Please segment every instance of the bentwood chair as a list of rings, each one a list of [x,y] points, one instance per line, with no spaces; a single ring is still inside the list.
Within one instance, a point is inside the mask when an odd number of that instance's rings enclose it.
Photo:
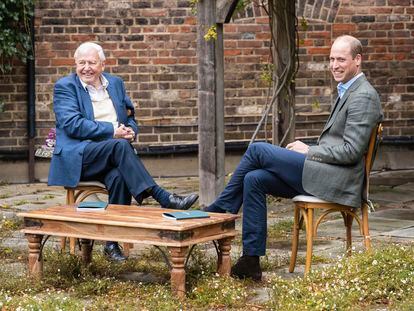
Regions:
[[[81,181],[77,186],[73,188],[65,187],[66,191],[66,204],[69,205],[75,204],[84,201],[88,197],[94,194],[103,194],[107,195],[108,193],[106,188],[104,184],[97,181],[88,181],[90,182]],[[69,238],[70,253],[73,254],[75,253],[76,239],[74,238]],[[123,246],[125,255],[129,255],[129,250],[133,245],[130,243],[124,243]],[[61,246],[62,252],[66,247],[66,237],[61,238]]]
[[[365,155],[365,186],[364,190],[365,194],[361,208],[355,208],[322,200],[314,196],[298,195],[292,199],[295,205],[294,212],[294,219],[292,243],[292,253],[290,261],[289,272],[293,273],[296,263],[299,238],[299,231],[305,223],[306,241],[306,252],[305,275],[308,274],[311,268],[313,241],[317,234],[317,230],[320,223],[324,220],[326,216],[334,212],[340,212],[343,218],[346,229],[346,242],[347,254],[351,255],[352,237],[351,229],[354,218],[359,226],[360,232],[363,237],[365,246],[368,251],[371,247],[371,238],[369,232],[368,213],[372,203],[368,200],[369,186],[369,176],[375,157],[378,145],[382,137],[382,124],[380,123],[374,129],[371,134],[367,152]],[[315,220],[315,210],[323,210],[322,214]],[[360,210],[361,217],[357,214]]]

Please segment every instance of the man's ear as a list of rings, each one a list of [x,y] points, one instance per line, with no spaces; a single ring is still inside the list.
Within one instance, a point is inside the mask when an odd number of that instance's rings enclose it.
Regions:
[[[361,54],[357,54],[355,58],[356,62],[357,62],[357,66],[361,66],[362,59],[362,55]]]

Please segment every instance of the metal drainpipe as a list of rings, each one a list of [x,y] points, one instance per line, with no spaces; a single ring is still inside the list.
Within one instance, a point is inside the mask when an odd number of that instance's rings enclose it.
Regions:
[[[35,66],[34,31],[34,16],[31,16],[29,21],[30,25],[31,45],[31,51],[28,52],[30,59],[27,60],[27,90],[28,98],[27,115],[28,137],[28,172],[29,182],[31,183],[35,181],[35,157],[34,142],[36,134],[35,121]],[[34,7],[33,12],[34,14]]]

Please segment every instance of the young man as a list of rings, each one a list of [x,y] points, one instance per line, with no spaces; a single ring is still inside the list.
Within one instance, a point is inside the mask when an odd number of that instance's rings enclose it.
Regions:
[[[330,57],[330,70],[338,86],[338,96],[328,120],[315,146],[309,146],[300,141],[296,141],[283,148],[264,143],[255,143],[249,147],[226,187],[213,204],[207,207],[205,211],[237,213],[243,203],[243,227],[242,231],[243,247],[243,255],[232,268],[232,275],[239,278],[250,278],[260,281],[262,274],[259,257],[265,255],[266,247],[267,223],[266,194],[290,198],[300,194],[309,194],[328,201],[360,208],[364,177],[364,156],[372,130],[381,119],[382,115],[379,96],[361,71],[362,57],[362,45],[356,38],[346,35],[336,39],[331,48]]]
[[[152,196],[162,207],[177,209],[188,209],[198,198],[198,194],[192,194],[186,197],[171,194],[157,185],[135,153],[130,143],[135,140],[139,128],[134,117],[134,107],[126,93],[123,81],[119,78],[103,72],[105,67],[105,55],[100,45],[91,42],[87,42],[80,45],[74,55],[76,66],[76,73],[60,79],[55,85],[54,92],[54,110],[56,118],[56,130],[57,140],[50,167],[48,184],[61,186],[74,187],[81,181],[99,181],[105,184],[109,194],[109,203],[130,205],[132,195],[140,204],[145,197]],[[121,261],[126,259],[116,242],[107,242],[103,252],[112,260]]]

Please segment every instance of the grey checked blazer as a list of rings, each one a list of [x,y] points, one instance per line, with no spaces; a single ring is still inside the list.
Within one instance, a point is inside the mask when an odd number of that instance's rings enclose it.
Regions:
[[[302,182],[304,190],[319,198],[332,202],[360,208],[364,183],[364,155],[367,149],[371,132],[378,122],[382,121],[382,111],[378,94],[363,74],[351,86],[334,106],[330,116],[319,138],[317,146],[310,146],[304,166]]]

